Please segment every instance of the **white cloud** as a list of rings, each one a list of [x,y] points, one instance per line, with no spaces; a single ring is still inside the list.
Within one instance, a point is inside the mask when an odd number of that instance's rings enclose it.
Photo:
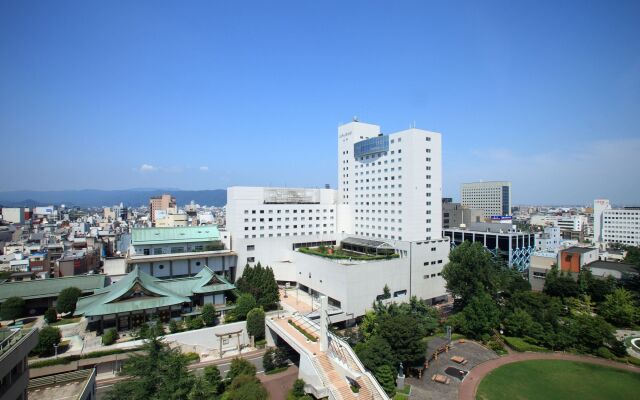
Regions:
[[[158,168],[152,165],[148,164],[142,164],[140,168],[139,169],[140,172],[150,172],[157,171],[158,169]]]
[[[200,171],[207,172],[209,171],[209,167],[207,166],[200,166],[199,169]]]

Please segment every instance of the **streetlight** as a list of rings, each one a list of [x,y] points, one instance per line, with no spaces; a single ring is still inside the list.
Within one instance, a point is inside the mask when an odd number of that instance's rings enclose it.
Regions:
[[[57,360],[58,349],[58,345],[59,344],[55,343],[53,345],[54,347],[55,353],[55,357]]]

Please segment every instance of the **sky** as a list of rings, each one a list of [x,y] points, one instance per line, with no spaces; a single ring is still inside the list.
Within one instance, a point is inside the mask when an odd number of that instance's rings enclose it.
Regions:
[[[595,198],[607,198],[617,204],[640,204],[640,2],[636,1],[294,1],[0,1],[0,191],[23,190],[161,188],[214,189],[237,185],[316,187],[337,185],[337,126],[357,116],[361,121],[380,125],[385,134],[415,126],[443,134],[443,196],[459,199],[460,183],[481,180],[512,180],[514,204],[588,204]]]

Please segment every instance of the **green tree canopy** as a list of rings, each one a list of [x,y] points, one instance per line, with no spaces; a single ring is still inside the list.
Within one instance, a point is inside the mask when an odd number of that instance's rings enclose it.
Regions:
[[[188,361],[178,348],[172,349],[160,339],[153,337],[145,342],[142,349],[142,354],[132,354],[124,364],[120,375],[128,376],[128,379],[116,383],[106,396],[108,400],[128,399],[132,400],[163,399],[171,400],[188,399],[194,385],[194,378],[187,370]],[[192,398],[198,398],[198,389],[192,394]]]
[[[616,326],[623,327],[630,327],[634,324],[637,323],[640,316],[640,312],[631,292],[623,288],[619,288],[612,293],[605,296],[605,300],[600,307],[600,315]]]
[[[471,299],[468,305],[462,311],[450,318],[453,326],[457,328],[463,333],[468,336],[477,339],[481,338],[485,335],[491,335],[493,330],[499,326],[500,320],[500,311],[495,301],[486,293],[480,293]]]
[[[480,243],[472,243],[465,241],[450,252],[448,264],[442,269],[442,276],[446,281],[447,289],[454,295],[456,302],[456,306],[460,309],[465,307],[474,297],[483,292],[490,294],[494,299],[504,285],[505,276],[502,272],[502,267],[494,260],[492,255],[484,249]]]
[[[204,380],[209,389],[208,388],[208,393],[212,396],[214,396],[222,393],[224,389],[223,380],[220,371],[216,365],[209,365],[204,368]]]
[[[395,393],[396,386],[395,383],[396,373],[394,368],[389,365],[383,365],[376,370],[375,369],[374,375],[380,384],[387,394],[392,398]]]
[[[249,312],[256,307],[256,302],[254,297],[249,293],[242,293],[238,298],[236,302],[236,307],[232,310],[231,314],[235,320],[245,320]]]
[[[365,367],[371,371],[375,371],[384,365],[390,365],[394,367],[398,365],[398,360],[392,348],[386,340],[376,334],[367,340],[357,344],[354,350]]]
[[[422,364],[426,350],[422,344],[423,332],[420,319],[417,316],[409,314],[401,314],[399,315],[383,315],[379,317],[380,320],[378,330],[379,334],[391,347],[398,360],[402,362],[406,367]]]
[[[279,301],[279,293],[278,286],[273,271],[269,266],[263,268],[259,262],[253,268],[247,264],[244,269],[241,277],[237,280],[236,285],[239,291],[243,293],[248,293],[252,295],[258,306],[262,306],[264,310],[272,310],[276,308]]]
[[[226,378],[229,382],[241,375],[248,375],[254,377],[256,374],[256,367],[251,363],[245,359],[241,358],[235,358],[231,361],[230,368]]]
[[[576,297],[580,295],[580,287],[576,279],[559,271],[557,265],[554,265],[546,276],[545,279],[545,284],[543,292],[551,296],[563,298],[570,297]]]
[[[209,326],[214,326],[216,318],[216,312],[215,308],[213,304],[205,304],[203,307],[201,316],[203,321],[206,326],[211,327]]]
[[[38,342],[35,348],[34,347],[34,352],[41,356],[49,356],[55,353],[55,345],[59,345],[61,338],[61,333],[59,328],[48,326],[44,326],[39,332],[38,338]]]
[[[76,304],[78,299],[81,294],[81,290],[75,287],[70,287],[62,290],[58,296],[56,303],[56,308],[59,313],[73,313],[76,308]]]
[[[267,392],[260,382],[255,376],[247,375],[239,375],[232,380],[227,391],[226,391],[222,397],[223,400],[265,400],[269,397]]]
[[[53,308],[48,308],[44,315],[44,317],[45,321],[49,324],[55,323],[58,319],[57,311]]]
[[[15,320],[25,315],[25,301],[20,297],[8,297],[0,306],[0,317],[4,320],[12,320],[15,324]]]
[[[265,335],[265,311],[261,308],[255,308],[247,313],[247,330],[250,336],[255,336],[256,340],[263,339]]]

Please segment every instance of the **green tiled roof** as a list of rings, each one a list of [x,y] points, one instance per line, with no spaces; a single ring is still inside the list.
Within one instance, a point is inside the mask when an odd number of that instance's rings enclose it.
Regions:
[[[107,275],[82,275],[57,278],[41,279],[25,281],[8,282],[0,283],[0,303],[5,301],[7,298],[16,296],[21,297],[26,300],[32,299],[56,297],[64,289],[70,287],[77,287],[85,294],[93,293],[105,286]]]
[[[216,241],[220,239],[220,235],[217,226],[213,225],[208,225],[204,226],[171,227],[161,228],[132,228],[132,245],[148,245],[153,244],[176,243],[201,242]]]
[[[190,302],[190,297],[196,294],[212,293],[235,289],[234,285],[221,276],[217,275],[206,266],[196,276],[183,278],[169,279],[156,278],[139,270],[136,266],[128,275],[119,281],[96,292],[91,296],[80,298],[77,304],[75,315],[95,316],[122,313],[133,311],[181,304]],[[144,296],[138,298],[129,296],[136,286],[143,291]]]

